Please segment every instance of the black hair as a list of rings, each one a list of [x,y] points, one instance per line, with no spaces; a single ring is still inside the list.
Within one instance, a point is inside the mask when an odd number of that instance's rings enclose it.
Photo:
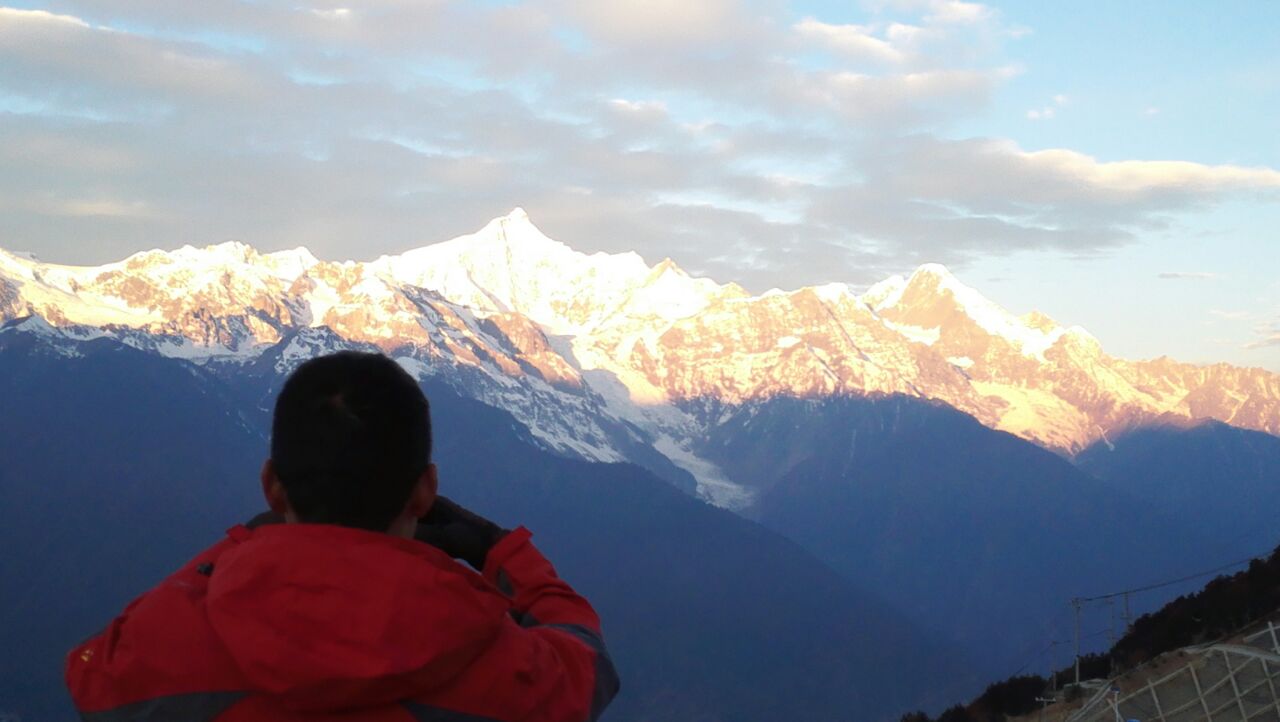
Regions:
[[[300,521],[311,523],[325,523],[385,532],[404,508],[418,479],[430,463],[432,441],[428,401],[415,380],[394,361],[382,354],[344,351],[308,360],[288,377],[276,402],[271,437],[271,455],[275,470]]]

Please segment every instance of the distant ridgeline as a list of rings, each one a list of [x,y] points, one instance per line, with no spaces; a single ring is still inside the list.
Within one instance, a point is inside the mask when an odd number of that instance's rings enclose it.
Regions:
[[[1157,611],[1140,616],[1108,652],[1085,655],[1080,660],[1081,679],[1106,679],[1150,661],[1167,652],[1224,638],[1280,611],[1280,546],[1266,558],[1253,560],[1245,571],[1215,578],[1196,593],[1180,596]],[[1051,677],[1036,675],[1019,675],[991,685],[978,697],[966,705],[956,705],[947,709],[936,718],[936,722],[1002,722],[1008,718],[1033,714],[1057,690],[1069,690],[1075,679],[1074,664],[1055,672]],[[931,722],[935,719],[921,711],[902,716],[902,722]]]

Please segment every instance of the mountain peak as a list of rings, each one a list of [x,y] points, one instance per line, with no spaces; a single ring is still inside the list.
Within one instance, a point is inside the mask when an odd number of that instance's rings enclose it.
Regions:
[[[927,263],[918,267],[907,280],[905,285],[908,292],[912,289],[926,290],[931,293],[939,293],[943,291],[951,291],[956,298],[963,303],[962,296],[979,296],[978,292],[965,285],[944,265],[937,263]]]
[[[292,338],[297,357],[341,347],[341,343],[419,344],[431,354],[494,374],[496,386],[510,391],[528,363],[552,380],[572,376],[556,369],[599,371],[600,387],[584,382],[618,416],[660,431],[685,412],[655,406],[694,398],[736,403],[783,394],[908,393],[938,398],[1002,429],[1061,448],[1081,448],[1103,430],[1170,409],[1275,430],[1275,385],[1257,386],[1245,370],[1190,371],[1180,365],[1113,362],[1090,335],[1034,311],[1018,317],[962,282],[943,264],[930,263],[872,285],[860,296],[842,282],[753,296],[739,286],[691,275],[667,257],[650,266],[637,253],[582,252],[543,234],[518,206],[471,233],[369,262],[321,262],[304,247],[261,253],[241,241],[139,253],[97,268],[41,264],[0,251],[0,319],[36,314],[60,331],[78,325],[131,339],[168,356],[245,358],[303,326]],[[494,331],[477,325],[499,314],[526,318],[518,333],[499,323]],[[593,449],[604,449],[602,437],[559,430]]]
[[[228,240],[220,243],[208,245],[199,250],[216,257],[245,261],[258,256],[257,250],[248,244],[238,240]],[[180,250],[196,250],[189,245]]]
[[[907,279],[900,275],[893,275],[870,286],[862,296],[862,300],[867,306],[876,311],[896,305],[907,284]]]
[[[518,251],[523,255],[531,251],[536,254],[557,253],[578,253],[565,244],[547,236],[533,223],[524,209],[517,207],[507,214],[494,218],[476,233],[466,235],[430,247],[443,247],[454,243],[471,247],[500,248],[505,252]]]
[[[385,256],[370,264],[372,269],[402,283],[429,289],[455,302],[483,312],[519,312],[556,333],[574,333],[596,315],[613,308],[618,299],[642,283],[651,271],[636,253],[587,255],[543,234],[520,207],[493,219],[478,231],[438,243],[411,250],[399,256]]]
[[[945,265],[934,262],[921,264],[912,274],[912,279],[918,276],[931,277],[946,280],[954,280],[955,276]]]
[[[901,287],[891,286],[886,297],[874,308],[890,316],[890,320],[925,329],[944,329],[955,329],[960,319],[964,318],[993,337],[1001,338],[1025,356],[1041,360],[1045,351],[1065,333],[1065,329],[1043,313],[1033,312],[1017,317],[973,288],[964,284],[942,264],[931,263],[920,266]]]
[[[900,275],[893,275],[870,286],[861,297],[863,303],[877,312],[903,304],[916,305],[923,301],[932,304],[943,290],[950,290],[958,297],[967,287],[962,284],[946,266],[938,263],[927,263],[919,266],[907,277]]]
[[[377,269],[388,272],[393,278],[429,287],[424,280],[443,276],[451,269],[465,272],[469,270],[481,271],[480,266],[510,266],[519,255],[519,263],[536,262],[538,258],[554,258],[569,255],[581,255],[564,244],[546,236],[530,220],[523,208],[517,207],[507,214],[493,218],[477,231],[409,250],[399,255],[381,257],[371,264]]]
[[[282,274],[296,277],[315,266],[321,264],[320,260],[305,247],[300,246],[293,249],[277,251],[261,255],[262,259],[268,263],[272,268]]]
[[[666,257],[652,268],[649,278],[654,279],[668,273],[672,273],[684,277],[688,277],[687,273],[677,265],[673,259]]]

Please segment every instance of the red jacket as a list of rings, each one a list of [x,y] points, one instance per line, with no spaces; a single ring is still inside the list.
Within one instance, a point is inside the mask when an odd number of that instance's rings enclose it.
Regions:
[[[292,720],[338,720],[464,722],[579,722],[596,719],[617,691],[618,681],[602,640],[598,618],[587,602],[558,577],[522,527],[506,536],[491,551],[481,576],[425,543],[331,525],[277,524],[250,530],[241,526],[132,604],[101,633],[70,651],[65,678],[83,719],[104,722],[177,719],[228,722]]]

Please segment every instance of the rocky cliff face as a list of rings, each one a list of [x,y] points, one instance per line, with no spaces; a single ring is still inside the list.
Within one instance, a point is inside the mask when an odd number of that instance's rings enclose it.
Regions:
[[[1083,328],[1063,326],[1039,312],[1014,317],[937,265],[922,266],[909,277],[891,277],[861,294],[840,284],[753,296],[737,285],[691,277],[668,259],[650,268],[636,253],[585,255],[544,236],[519,208],[473,234],[371,262],[322,262],[304,249],[263,254],[241,243],[141,253],[101,267],[55,266],[0,250],[0,321],[33,314],[61,329],[90,327],[153,352],[222,364],[251,362],[269,348],[295,343],[300,330],[327,327],[334,335],[322,347],[343,343],[381,348],[419,375],[444,378],[468,395],[511,410],[546,447],[568,455],[610,461],[649,455],[654,449],[698,478],[705,496],[730,506],[749,502],[735,482],[696,453],[697,440],[728,415],[773,398],[899,393],[944,401],[989,425],[1067,454],[1152,419],[1211,419],[1280,435],[1280,376],[1260,369],[1181,364],[1165,358],[1136,362],[1110,357]]]

